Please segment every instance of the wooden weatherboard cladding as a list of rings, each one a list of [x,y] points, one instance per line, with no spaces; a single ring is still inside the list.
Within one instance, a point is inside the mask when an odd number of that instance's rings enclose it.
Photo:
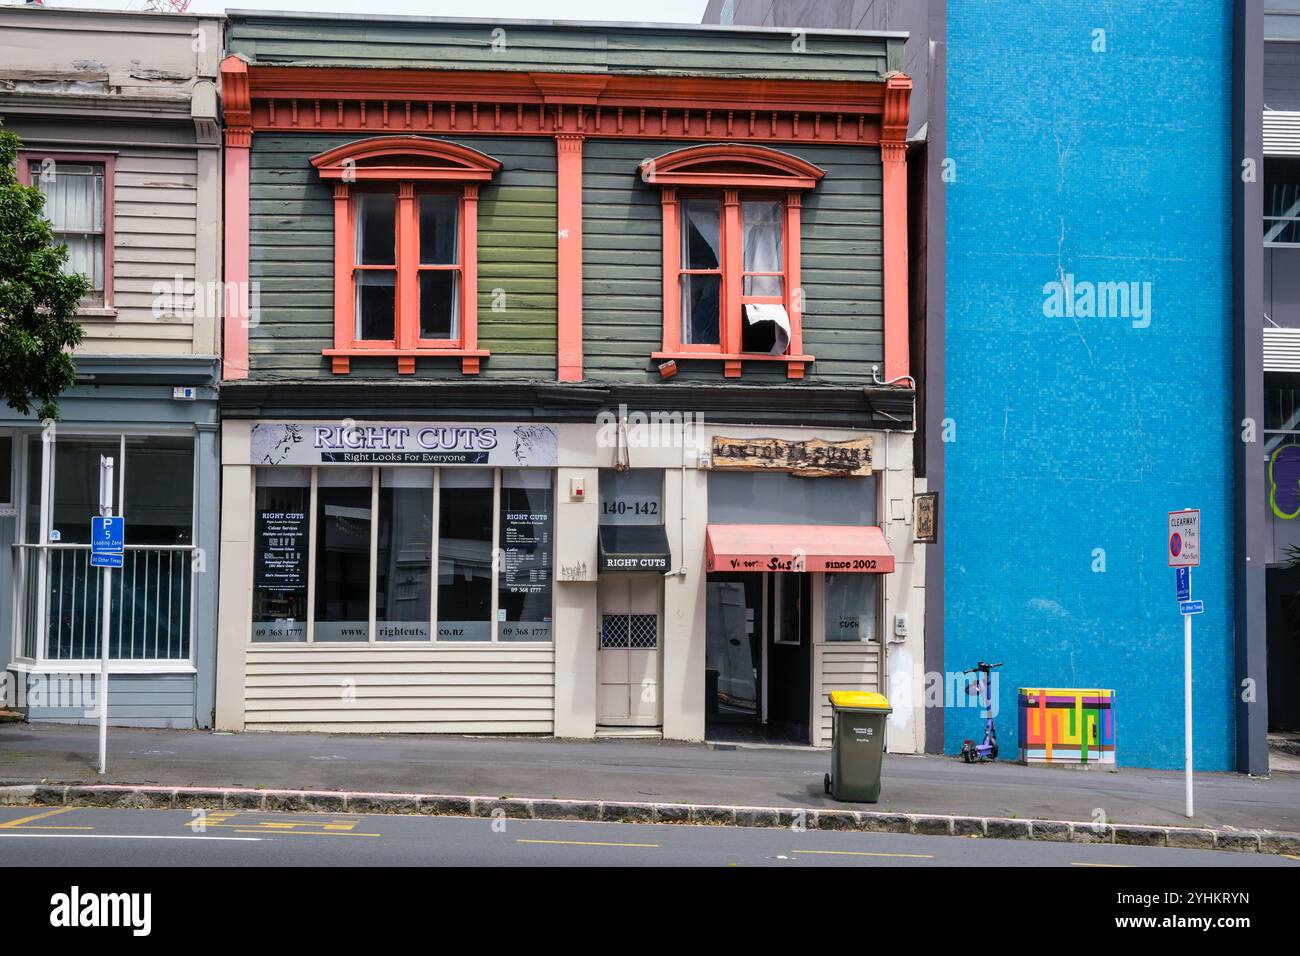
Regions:
[[[905,38],[885,36],[724,30],[702,26],[679,28],[537,23],[432,21],[398,17],[332,18],[272,15],[264,16],[234,14],[227,21],[227,48],[253,64],[305,66],[461,70],[539,71],[582,73],[745,76],[830,81],[841,80],[880,81],[888,71],[902,69]]]
[[[250,375],[254,378],[311,378],[330,375],[330,361],[321,354],[334,344],[333,189],[310,164],[311,157],[366,136],[257,133],[250,149],[250,279],[260,284],[260,320],[249,329]],[[503,165],[493,181],[480,186],[478,208],[478,345],[493,355],[482,366],[482,376],[554,379],[556,363],[556,157],[554,140],[537,138],[463,138],[452,142],[494,155]],[[392,358],[353,358],[350,377],[391,378],[394,374]],[[416,364],[415,378],[459,378],[461,365],[453,360],[425,359]]]
[[[771,438],[755,438],[745,439],[714,436],[711,449],[711,467],[717,470],[782,471],[801,477],[865,477],[872,473],[873,440],[870,436],[838,442],[830,442],[817,438],[799,441]]]
[[[629,140],[588,140],[583,155],[583,341],[586,375],[591,380],[650,382],[660,380],[651,356],[662,343],[662,221],[660,189],[643,181],[636,168],[644,159],[693,143]],[[839,385],[870,383],[872,365],[884,362],[882,266],[881,162],[879,150],[867,147],[786,144],[780,148],[827,171],[825,176],[802,198],[803,349],[817,358],[805,372],[805,381]],[[721,376],[721,362],[695,361],[680,364],[676,382],[717,381]],[[773,384],[786,381],[786,370],[771,363],[754,363],[745,367],[744,381]]]
[[[665,345],[663,232],[672,210],[660,203],[656,225],[645,216],[647,193],[635,180],[637,163],[700,143],[732,143],[781,149],[826,171],[825,180],[801,199],[803,255],[785,265],[803,308],[786,302],[787,315],[803,311],[802,338],[784,361],[725,360],[723,373],[770,386],[783,374],[839,386],[866,385],[872,364],[882,364],[891,381],[907,380],[908,358],[905,144],[910,80],[901,72],[902,37],[582,24],[472,22],[381,17],[317,17],[278,15],[232,17],[222,69],[226,143],[226,280],[260,282],[262,322],[226,322],[226,378],[311,376],[319,374],[324,319],[322,241],[312,248],[306,239],[325,225],[323,195],[293,178],[311,154],[365,136],[435,137],[472,146],[502,160],[502,174],[480,199],[479,340],[486,377],[653,382],[655,344]],[[683,362],[681,383],[717,380],[716,361]],[[437,361],[422,362],[416,376],[443,378],[447,370]],[[357,368],[352,375],[383,375],[382,370]],[[787,231],[797,214],[787,198]],[[645,281],[645,268],[659,272],[659,281]],[[494,258],[503,284],[493,283]]]

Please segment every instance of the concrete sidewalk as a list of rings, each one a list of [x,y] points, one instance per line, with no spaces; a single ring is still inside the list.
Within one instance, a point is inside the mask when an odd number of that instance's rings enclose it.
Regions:
[[[0,784],[98,784],[439,794],[733,806],[872,810],[881,812],[1285,831],[1300,832],[1300,774],[1275,774],[1268,780],[1213,773],[1196,775],[1196,819],[1183,817],[1183,781],[1181,773],[1132,769],[1118,771],[1050,769],[1002,763],[968,766],[951,757],[886,756],[882,800],[876,805],[841,805],[823,794],[823,777],[831,762],[825,750],[731,749],[669,742],[305,734],[216,734],[194,731],[110,729],[108,776],[96,774],[97,734],[96,727],[0,724]]]

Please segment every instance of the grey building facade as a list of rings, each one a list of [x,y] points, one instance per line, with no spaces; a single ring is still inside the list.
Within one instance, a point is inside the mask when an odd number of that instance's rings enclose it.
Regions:
[[[102,576],[89,565],[90,518],[98,512],[99,457],[115,459],[115,512],[126,517],[124,566],[110,576],[110,722],[121,725],[188,728],[212,726],[215,651],[219,458],[216,389],[221,312],[220,129],[216,81],[223,42],[221,18],[17,8],[0,9],[5,61],[0,68],[0,120],[20,137],[18,176],[46,194],[46,216],[69,249],[68,268],[89,276],[93,289],[78,312],[85,338],[76,351],[77,384],[61,398],[59,422],[43,422],[0,408],[0,665],[5,703],[30,719],[81,722],[98,720]]]

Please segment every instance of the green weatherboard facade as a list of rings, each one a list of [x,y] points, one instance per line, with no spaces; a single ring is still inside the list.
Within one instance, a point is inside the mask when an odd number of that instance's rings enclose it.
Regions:
[[[684,75],[873,82],[901,66],[902,37],[542,23],[472,23],[405,18],[259,17],[235,13],[230,18],[227,47],[254,65]],[[336,379],[321,351],[333,345],[333,207],[331,190],[310,165],[311,156],[368,135],[362,133],[255,132],[250,153],[250,277],[260,288],[260,320],[250,331],[250,377],[255,380]],[[660,380],[650,353],[660,348],[662,332],[662,227],[658,189],[641,181],[638,162],[700,141],[589,138],[583,149],[583,328],[584,380],[645,385]],[[503,163],[499,173],[479,190],[479,346],[490,351],[477,380],[554,381],[557,373],[557,267],[556,146],[550,137],[486,136],[444,137],[488,154]],[[849,387],[870,383],[872,365],[883,362],[881,203],[881,156],[875,148],[780,143],[772,145],[817,165],[827,174],[803,202],[801,237],[805,351],[817,357],[803,383]],[[464,380],[458,361],[426,359],[417,362],[414,380]],[[349,380],[395,378],[392,358],[354,358]],[[680,362],[677,383],[722,382],[720,362]],[[781,364],[753,362],[745,367],[744,384],[790,384]]]
[[[333,346],[333,191],[309,163],[312,156],[367,135],[255,134],[250,152],[250,280],[259,283],[262,321],[249,330],[250,364],[252,377],[297,379],[332,375],[322,350]],[[502,170],[479,190],[479,344],[493,353],[483,366],[482,377],[554,379],[556,370],[556,157],[553,139],[504,137],[462,137],[452,140],[501,160]],[[391,359],[354,359],[350,377],[393,377],[395,368]],[[442,359],[417,362],[416,377],[461,377],[459,364]]]

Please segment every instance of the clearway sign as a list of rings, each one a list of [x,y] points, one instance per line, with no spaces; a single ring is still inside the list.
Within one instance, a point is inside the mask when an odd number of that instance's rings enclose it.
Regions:
[[[1197,567],[1200,563],[1200,510],[1196,509],[1168,512],[1168,567]]]

